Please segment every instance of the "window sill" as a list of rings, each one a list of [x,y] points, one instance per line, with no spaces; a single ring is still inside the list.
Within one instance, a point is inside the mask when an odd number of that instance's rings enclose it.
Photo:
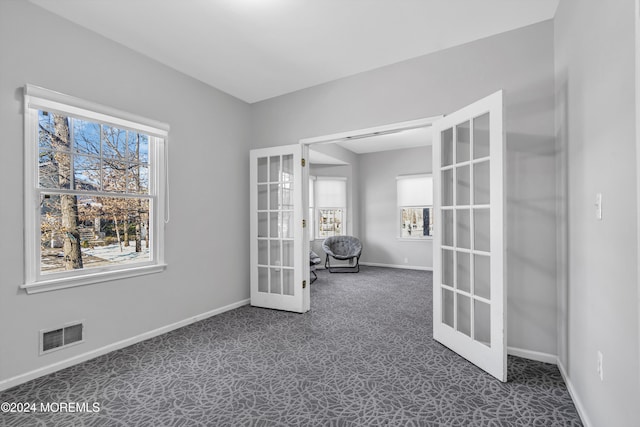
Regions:
[[[25,290],[28,294],[32,294],[62,289],[121,279],[156,273],[164,271],[168,265],[165,264],[158,264],[154,265],[129,268],[122,271],[111,271],[91,273],[76,277],[66,277],[40,281],[21,285],[20,288]]]
[[[426,241],[430,242],[434,241],[432,236],[428,236],[426,237],[416,237],[412,238],[402,237],[397,237],[398,242],[399,241],[414,242],[422,242]]]

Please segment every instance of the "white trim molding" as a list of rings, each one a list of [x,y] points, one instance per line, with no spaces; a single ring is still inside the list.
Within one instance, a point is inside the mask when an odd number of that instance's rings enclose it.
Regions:
[[[433,271],[433,267],[419,266],[403,265],[380,263],[370,262],[366,262],[360,261],[360,265],[368,266],[381,267],[390,268],[403,269],[416,270],[429,271]]]
[[[507,346],[507,354],[510,355],[541,362],[556,365],[558,364],[558,360],[557,355],[530,350],[515,347]]]
[[[245,299],[189,318],[140,334],[76,356],[71,357],[65,360],[49,365],[0,381],[0,392],[29,381],[54,372],[70,367],[106,354],[132,345],[158,336],[194,323],[249,304],[251,300]]]
[[[567,373],[565,368],[560,359],[557,360],[557,365],[570,395],[575,406],[579,416],[582,422],[585,427],[594,427],[590,420],[583,404]]]
[[[368,137],[394,133],[431,126],[436,121],[444,117],[440,115],[425,118],[389,124],[368,128],[349,131],[309,138],[300,139],[299,143],[303,145],[308,145],[318,143],[339,142]]]

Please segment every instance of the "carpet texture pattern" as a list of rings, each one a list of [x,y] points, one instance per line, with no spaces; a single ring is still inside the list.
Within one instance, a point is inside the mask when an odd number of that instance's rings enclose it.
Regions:
[[[509,356],[508,383],[501,383],[431,339],[431,272],[363,267],[359,274],[333,274],[318,270],[319,279],[311,286],[312,310],[306,314],[294,314],[245,306],[24,384],[1,393],[1,402],[99,402],[100,412],[14,414],[0,412],[0,426],[13,426],[335,426],[581,426],[581,422],[556,366]]]

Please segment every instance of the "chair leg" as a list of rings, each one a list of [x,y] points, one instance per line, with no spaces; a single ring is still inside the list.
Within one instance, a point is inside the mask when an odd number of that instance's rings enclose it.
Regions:
[[[349,259],[349,262],[355,258],[356,262],[354,266],[342,267],[330,267],[329,254],[325,261],[325,268],[329,270],[330,273],[359,273],[359,256]]]
[[[310,278],[310,284],[314,283],[315,280],[317,280],[317,275],[315,271],[311,270],[310,273],[314,276]]]

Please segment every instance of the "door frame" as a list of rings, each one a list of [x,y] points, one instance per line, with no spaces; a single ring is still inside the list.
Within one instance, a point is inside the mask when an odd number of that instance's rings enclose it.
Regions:
[[[310,147],[315,144],[328,144],[340,142],[345,142],[354,139],[397,133],[408,130],[430,127],[437,121],[443,118],[444,114],[417,119],[358,129],[330,134],[313,137],[303,138],[299,140],[299,144],[303,147],[303,158],[308,160]],[[309,188],[304,183],[308,183],[309,177],[309,169],[310,165],[307,161],[307,167],[304,166],[302,176],[303,182],[303,191],[302,195],[303,205],[303,214],[307,224],[310,223],[308,216],[309,206]],[[304,233],[302,246],[304,253],[309,253],[310,245],[309,233]]]
[[[401,132],[407,130],[429,127],[435,122],[445,116],[443,115],[438,115],[407,121],[399,122],[383,125],[330,134],[314,137],[300,139],[299,143],[306,146],[319,143],[329,143],[344,142],[353,139]]]

